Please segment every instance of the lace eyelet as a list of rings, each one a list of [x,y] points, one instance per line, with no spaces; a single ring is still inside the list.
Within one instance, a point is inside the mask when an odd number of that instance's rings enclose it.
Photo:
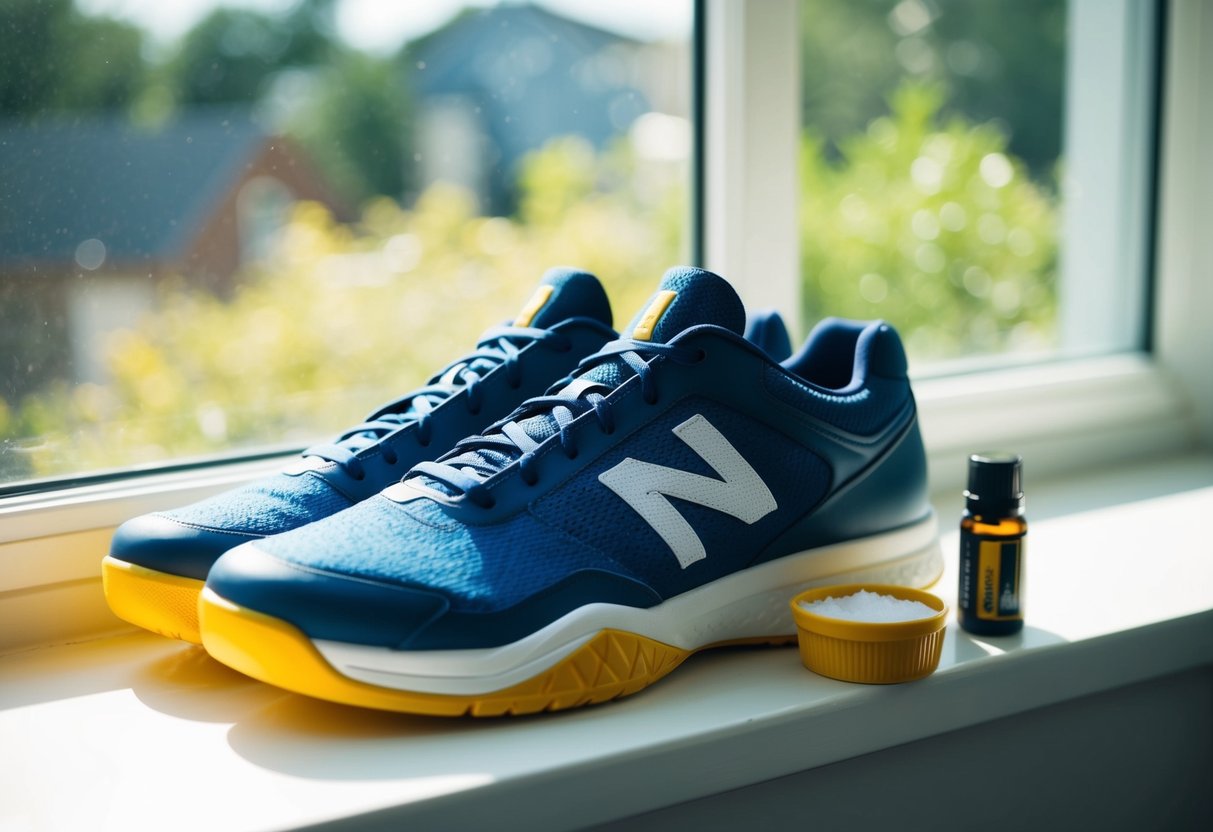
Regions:
[[[700,363],[707,359],[707,353],[704,349],[699,349],[695,359],[695,363]]]
[[[574,460],[578,458],[579,454],[579,451],[575,450],[574,451],[565,453],[566,458],[570,460]]]

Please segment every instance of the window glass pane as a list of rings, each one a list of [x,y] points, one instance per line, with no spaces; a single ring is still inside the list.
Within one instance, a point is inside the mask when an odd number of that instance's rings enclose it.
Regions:
[[[578,265],[600,275],[619,310],[638,304],[650,287],[654,268],[687,257],[691,0],[666,3],[480,2],[381,3],[370,0],[188,0],[8,0],[0,5],[0,483],[121,469],[239,450],[299,446],[356,421],[374,406],[405,391],[472,346],[480,331],[513,315],[549,265]]]
[[[1049,0],[859,0],[802,0],[803,55],[802,258],[807,320],[826,314],[887,319],[899,326],[918,369],[974,364],[1141,347],[1143,335],[1149,138],[1152,117],[1150,3]],[[1108,213],[1106,206],[1135,206]]]

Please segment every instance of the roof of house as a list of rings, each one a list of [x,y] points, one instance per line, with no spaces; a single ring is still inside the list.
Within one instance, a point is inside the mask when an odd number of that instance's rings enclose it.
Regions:
[[[58,118],[30,123],[0,122],[0,239],[0,263],[72,262],[81,242],[94,238],[102,240],[109,262],[164,261],[181,255],[185,246],[267,141],[268,135],[242,112],[207,109],[188,111],[158,129],[141,129],[119,116]]]

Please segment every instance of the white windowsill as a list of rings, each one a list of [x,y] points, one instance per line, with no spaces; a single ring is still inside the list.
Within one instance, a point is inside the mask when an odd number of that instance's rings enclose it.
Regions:
[[[1139,681],[1213,663],[1213,557],[1202,524],[1213,508],[1213,456],[1194,455],[1162,463],[1140,464],[1029,486],[1028,627],[1020,638],[977,641],[950,625],[940,671],[923,682],[887,687],[849,685],[820,678],[800,667],[795,649],[728,650],[697,656],[652,689],[617,703],[561,714],[484,721],[417,718],[335,706],[282,692],[228,671],[196,648],[137,633],[0,657],[1,828],[285,830],[341,818],[415,828],[564,828],[608,821]],[[949,531],[944,540],[949,569],[935,591],[953,603],[956,537]],[[943,518],[956,517],[960,501],[951,495],[940,507]]]

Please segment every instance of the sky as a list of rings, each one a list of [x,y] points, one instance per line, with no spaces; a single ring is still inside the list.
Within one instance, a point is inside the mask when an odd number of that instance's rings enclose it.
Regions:
[[[403,42],[430,31],[450,18],[463,6],[487,6],[495,4],[495,0],[338,0],[337,25],[340,36],[354,47],[381,53],[392,52]],[[541,5],[582,21],[644,39],[689,38],[692,0],[608,0],[542,0]],[[217,6],[234,6],[272,12],[289,9],[296,0],[76,0],[78,7],[87,14],[102,14],[133,22],[148,30],[156,41],[165,44],[172,42]]]

